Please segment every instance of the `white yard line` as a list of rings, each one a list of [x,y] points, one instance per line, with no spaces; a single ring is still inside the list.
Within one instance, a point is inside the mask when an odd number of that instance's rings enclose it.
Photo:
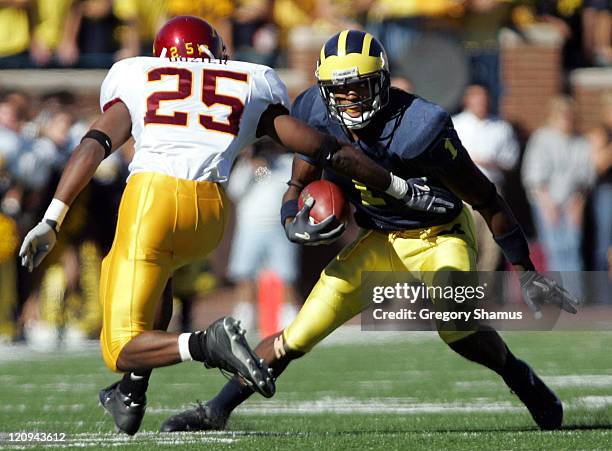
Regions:
[[[238,415],[313,415],[327,413],[343,415],[348,414],[400,414],[407,415],[430,414],[462,414],[478,412],[493,413],[524,412],[525,408],[509,401],[496,401],[486,398],[475,398],[469,402],[420,402],[413,398],[381,398],[366,400],[347,397],[343,398],[325,397],[318,400],[304,401],[265,401],[249,402],[237,410]],[[241,438],[256,435],[296,435],[292,433],[281,433],[249,431],[212,432],[192,433],[162,434],[155,432],[142,432],[133,437],[117,433],[84,433],[68,434],[64,442],[35,443],[38,449],[50,448],[126,448],[153,444],[166,446],[181,445],[232,444]],[[571,399],[565,403],[566,410],[604,408],[612,405],[612,396],[584,396]],[[84,404],[72,405],[43,405],[43,410],[49,412],[81,411],[92,407]],[[10,449],[32,449],[32,444],[7,443],[8,432],[0,432],[0,449],[10,445]],[[184,407],[159,407],[146,409],[148,413],[161,414],[175,413]],[[24,405],[0,405],[0,411],[21,411]],[[34,430],[43,427],[45,422],[33,421],[23,426]],[[97,425],[101,422],[91,422]]]
[[[62,448],[123,448],[132,446],[140,448],[149,444],[168,446],[177,445],[196,445],[219,444],[228,444],[235,443],[237,439],[229,437],[218,434],[202,433],[186,433],[164,434],[153,432],[140,432],[137,436],[131,437],[117,433],[85,433],[67,434],[63,441],[30,443],[21,445],[17,442],[7,443],[6,434],[0,433],[3,438],[2,445],[10,445],[10,449],[30,449],[34,446],[38,449],[51,448],[55,449]],[[0,445],[0,450],[4,447]]]
[[[425,331],[362,331],[360,325],[345,325],[335,331],[321,342],[317,347],[322,347],[344,345],[369,344],[398,343],[407,342],[418,343],[428,341],[435,341],[440,340],[437,332]]]
[[[548,376],[545,377],[545,381],[554,387],[612,387],[612,374],[578,374],[576,375]]]
[[[547,384],[554,388],[585,387],[598,387],[603,388],[612,387],[612,374],[571,374],[573,375],[549,376],[544,375],[543,378]],[[454,383],[455,387],[463,389],[471,389],[478,390],[499,388],[499,382],[488,380],[472,380],[468,381],[457,381]]]
[[[93,355],[97,355],[101,358],[99,342],[94,340],[83,343],[78,349],[72,349],[60,348],[49,350],[37,350],[23,344],[0,344],[0,365],[5,363],[18,361],[23,362],[47,360],[56,360],[65,357],[89,357]]]

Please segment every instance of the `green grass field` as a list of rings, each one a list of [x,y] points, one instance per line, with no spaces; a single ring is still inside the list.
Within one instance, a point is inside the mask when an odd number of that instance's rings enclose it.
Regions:
[[[341,329],[326,342],[290,367],[279,381],[277,395],[270,400],[255,396],[235,412],[225,432],[172,434],[160,434],[156,431],[166,417],[198,399],[205,400],[214,395],[225,379],[217,372],[205,370],[195,362],[155,371],[150,384],[148,410],[140,433],[133,437],[115,433],[112,421],[97,405],[98,388],[113,382],[114,376],[104,368],[96,348],[76,353],[34,354],[24,349],[0,352],[0,448],[44,448],[191,449],[200,444],[210,449],[356,449],[612,449],[612,356],[610,351],[611,333],[579,332],[510,333],[504,335],[516,355],[529,361],[562,398],[565,406],[565,427],[561,431],[541,432],[535,426],[526,410],[493,373],[459,358],[432,333],[380,333]],[[66,441],[54,444],[8,443],[7,433],[17,431],[66,433]]]

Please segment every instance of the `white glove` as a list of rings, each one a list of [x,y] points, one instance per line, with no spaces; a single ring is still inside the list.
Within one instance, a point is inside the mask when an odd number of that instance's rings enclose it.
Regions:
[[[28,233],[24,239],[19,254],[22,266],[27,268],[30,273],[34,268],[38,266],[55,245],[57,237],[57,232],[48,222],[40,222],[32,229]]]

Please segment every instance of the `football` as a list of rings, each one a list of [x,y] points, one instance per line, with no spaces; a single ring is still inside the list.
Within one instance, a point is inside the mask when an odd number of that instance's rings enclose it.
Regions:
[[[331,215],[335,215],[339,222],[347,223],[350,216],[350,208],[345,196],[341,189],[335,184],[327,180],[317,180],[307,185],[302,191],[298,200],[298,205],[301,210],[308,198],[313,197],[315,202],[310,212],[310,218],[315,223],[319,223]]]

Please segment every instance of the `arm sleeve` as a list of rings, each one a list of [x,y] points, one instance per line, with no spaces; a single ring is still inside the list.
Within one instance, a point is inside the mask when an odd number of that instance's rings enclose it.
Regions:
[[[296,97],[294,101],[291,106],[290,112],[291,116],[304,122],[307,122],[308,117],[306,110],[304,98],[307,92],[308,91],[304,91]]]
[[[307,106],[307,102],[304,102],[304,99],[308,91],[305,91],[298,95],[295,100],[292,104],[290,112],[291,116],[303,122],[308,123],[308,119],[309,115]],[[320,164],[316,160],[307,156],[300,154],[296,154],[295,157],[317,167]]]
[[[266,96],[267,101],[272,105],[277,104],[283,105],[285,108],[289,109],[290,105],[286,86],[279,77],[277,73],[272,69],[267,69],[264,73],[264,78],[266,82],[268,92]]]
[[[126,75],[124,70],[125,64],[122,62],[118,62],[113,65],[109,71],[102,84],[100,92],[100,107],[103,113],[115,103],[120,101],[125,103],[126,99],[122,87],[125,86],[125,80],[122,76]]]
[[[435,145],[437,139],[444,134],[446,130],[449,126],[456,137],[456,133],[452,127],[452,122],[449,114],[439,106],[426,102],[419,98],[416,98],[405,113],[401,116],[401,122],[394,120],[395,124],[394,139],[401,140],[402,145],[394,146],[393,152],[402,159],[408,161],[425,153]],[[459,142],[459,137],[455,139]],[[434,160],[437,156],[433,156]]]

